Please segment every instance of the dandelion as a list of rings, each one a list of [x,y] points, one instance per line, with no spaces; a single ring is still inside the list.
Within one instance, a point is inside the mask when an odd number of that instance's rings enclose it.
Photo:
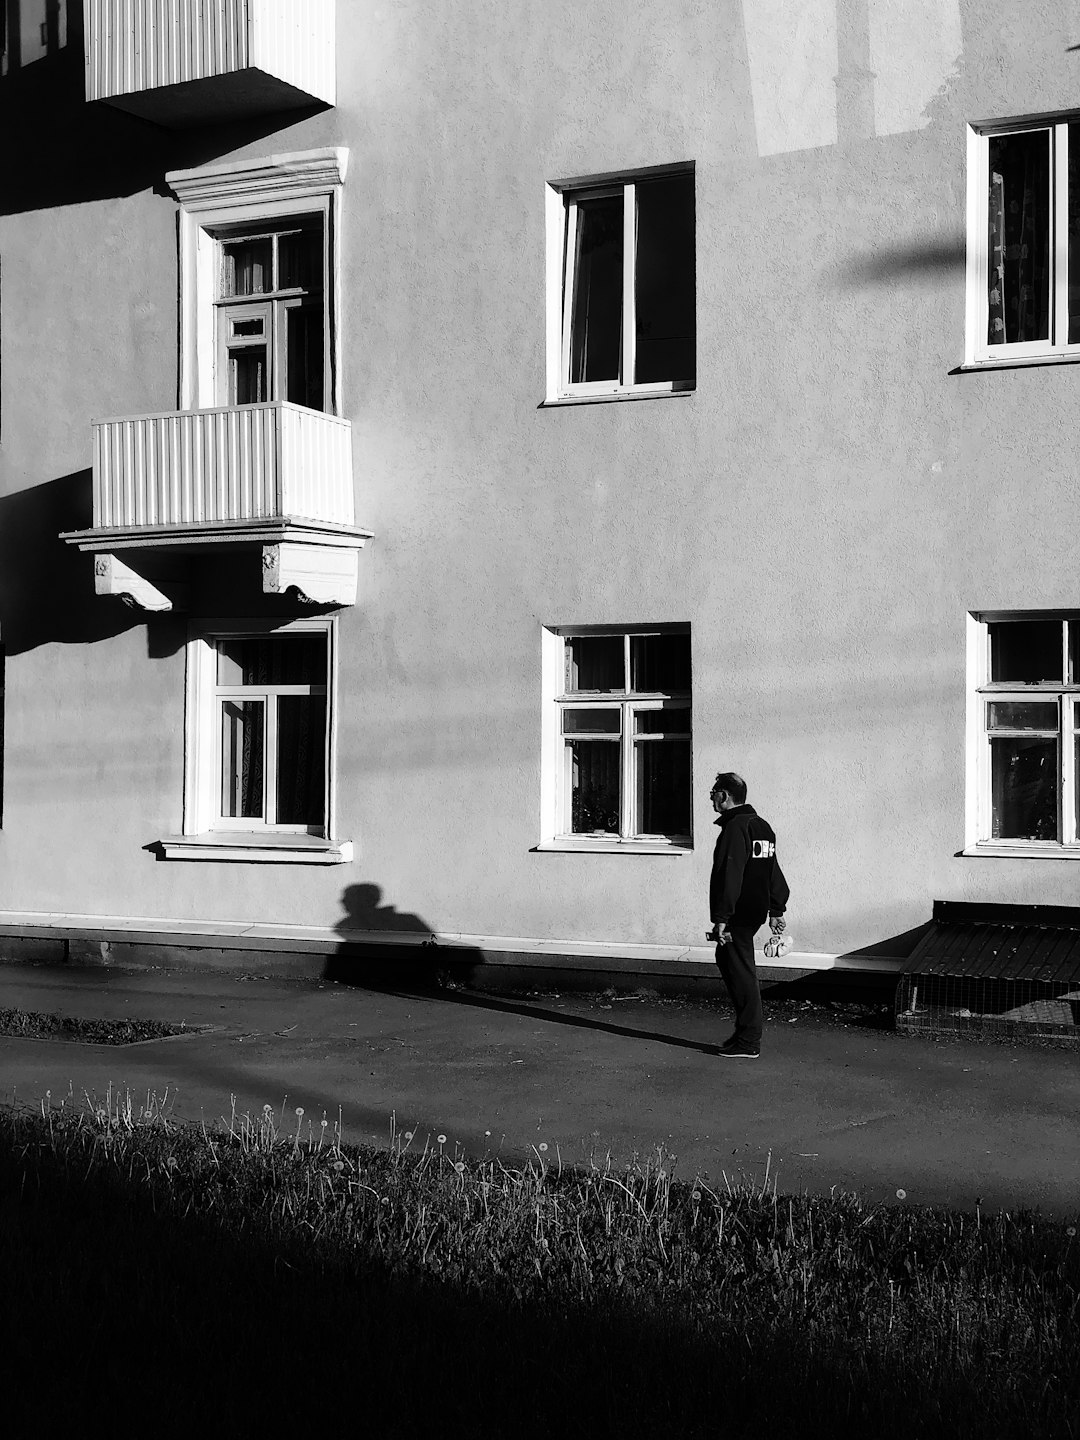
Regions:
[[[167,1168],[170,1170],[174,1170],[178,1168],[178,1162],[175,1156],[169,1156],[167,1163]]]
[[[902,1201],[907,1198],[907,1192],[902,1188],[898,1188],[896,1191],[896,1198]]]
[[[454,1170],[459,1174],[463,1174],[465,1169],[463,1162],[459,1161],[454,1163]]]
[[[691,1199],[695,1203],[700,1203],[701,1199],[701,1192],[696,1189],[692,1193]]]
[[[343,1161],[337,1159],[334,1163],[332,1168],[337,1172],[342,1172],[345,1167]]]
[[[268,1117],[273,1113],[271,1104],[266,1103],[263,1107],[263,1113]]]
[[[302,1118],[305,1112],[303,1106],[299,1106],[295,1108],[295,1113],[298,1118]]]
[[[441,1134],[437,1136],[437,1144],[442,1145],[446,1144],[447,1138],[445,1134]]]
[[[321,1128],[325,1130],[328,1126],[328,1122],[325,1117],[320,1121]]]
[[[404,1139],[408,1142],[412,1141],[413,1137],[413,1131],[405,1131],[404,1134]]]
[[[1074,1238],[1077,1233],[1076,1227],[1071,1226],[1066,1228],[1066,1235],[1070,1238]]]
[[[484,1133],[486,1137],[490,1138],[491,1134],[491,1130],[486,1130]]]
[[[538,1147],[540,1152],[546,1152],[549,1148],[547,1142],[541,1142]]]

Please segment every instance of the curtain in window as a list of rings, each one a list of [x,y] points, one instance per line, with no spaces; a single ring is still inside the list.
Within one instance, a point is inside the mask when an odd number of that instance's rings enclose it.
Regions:
[[[225,701],[222,708],[222,815],[231,818],[261,818],[263,813],[263,745],[264,723],[263,705],[261,701]]]
[[[1021,343],[1049,339],[1049,247],[1051,208],[1050,203],[1049,130],[991,137],[989,143],[990,174],[989,187],[988,344]]]
[[[278,703],[277,744],[277,823],[320,827],[324,824],[326,705],[325,696],[281,696]]]
[[[568,742],[572,757],[571,822],[572,833],[605,833],[618,835],[620,822],[620,746],[616,743],[586,740]]]

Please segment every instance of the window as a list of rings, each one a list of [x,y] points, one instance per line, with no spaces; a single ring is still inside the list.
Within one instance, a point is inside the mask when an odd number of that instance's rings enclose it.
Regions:
[[[341,390],[339,249],[340,215],[348,152],[337,147],[170,173],[166,178],[180,199],[181,409],[192,409],[280,400],[339,415]]]
[[[968,172],[968,361],[973,362],[1013,362],[1027,358],[1080,356],[1080,124],[1066,120],[969,131]]]
[[[322,220],[317,215],[262,233],[226,233],[219,235],[218,295],[215,303],[217,340],[216,372],[219,403],[232,406],[281,399],[318,410],[324,409],[324,300]]]
[[[969,777],[969,845],[1039,853],[1080,853],[1080,614],[1031,614],[972,617],[970,642],[972,771]]]
[[[689,848],[692,835],[690,633],[685,626],[626,630],[592,629],[545,632],[545,676],[549,689],[545,744],[545,840],[562,848]]]
[[[0,641],[0,828],[3,828],[4,802],[5,750],[5,694],[6,672],[6,650],[4,644]]]
[[[675,171],[651,172],[589,184],[549,186],[548,232],[549,350],[548,399],[579,398],[661,393],[692,389],[695,383],[695,203],[693,170],[685,167]]]
[[[322,618],[281,623],[251,621],[198,627],[188,640],[187,727],[184,835],[166,843],[166,852],[190,857],[191,847],[254,845],[295,852],[292,858],[349,859],[344,847],[333,844],[333,705],[336,631],[333,619]]]

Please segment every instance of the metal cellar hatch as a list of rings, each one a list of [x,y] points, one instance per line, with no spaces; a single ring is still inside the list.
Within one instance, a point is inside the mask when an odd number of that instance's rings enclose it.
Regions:
[[[1001,905],[935,901],[932,926],[907,961],[896,997],[896,1029],[910,1033],[954,1034],[984,1039],[1038,1037],[1073,1043],[1080,1041],[1080,908],[1031,905]]]

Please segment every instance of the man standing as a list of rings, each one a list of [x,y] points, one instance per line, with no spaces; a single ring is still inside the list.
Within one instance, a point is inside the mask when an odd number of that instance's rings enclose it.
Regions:
[[[719,1052],[725,1058],[759,1058],[762,1029],[762,1005],[753,947],[754,935],[768,917],[774,935],[785,930],[784,914],[790,891],[776,858],[776,838],[773,830],[746,801],[746,782],[730,771],[717,774],[710,796],[721,832],[716,842],[710,885],[710,915],[713,925],[708,937],[716,942],[716,960],[735,1011],[735,1031]]]

